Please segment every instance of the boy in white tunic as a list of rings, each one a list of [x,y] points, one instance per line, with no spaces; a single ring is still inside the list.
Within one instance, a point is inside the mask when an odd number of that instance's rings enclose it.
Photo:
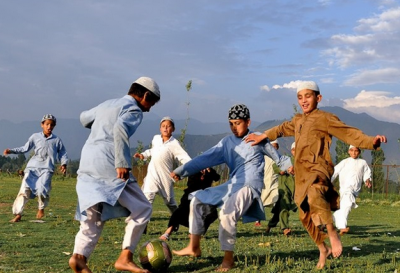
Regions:
[[[282,170],[293,171],[290,158],[279,155],[275,148],[266,140],[259,145],[252,145],[243,140],[249,134],[250,112],[244,104],[233,105],[229,112],[228,116],[230,128],[233,134],[225,137],[216,145],[190,161],[174,170],[170,175],[176,180],[188,176],[206,168],[226,163],[230,172],[228,181],[218,186],[197,191],[191,194],[193,198],[190,204],[189,229],[190,241],[187,247],[179,251],[173,251],[178,256],[201,256],[200,240],[205,231],[204,218],[220,206],[219,221],[219,239],[221,248],[224,252],[224,257],[222,263],[216,270],[220,272],[227,271],[234,267],[234,259],[233,252],[236,239],[236,225],[241,217],[244,223],[253,222],[257,220],[265,220],[265,215],[260,197],[263,186],[264,164],[264,155],[270,156]]]
[[[339,175],[340,189],[340,209],[334,212],[334,218],[336,227],[340,230],[340,235],[343,235],[349,231],[349,227],[347,227],[347,218],[352,208],[358,208],[355,199],[359,194],[363,181],[369,189],[371,186],[371,170],[364,159],[358,158],[360,153],[360,149],[350,144],[348,152],[350,157],[343,160],[335,166],[333,175],[331,179],[332,183]]]
[[[187,162],[191,159],[187,153],[181,146],[178,140],[173,137],[172,134],[175,130],[175,125],[173,119],[167,116],[160,121],[160,134],[153,137],[151,148],[146,150],[142,153],[136,153],[134,157],[142,159],[147,159],[152,157],[148,166],[147,173],[142,186],[142,190],[149,202],[153,204],[156,194],[159,194],[163,198],[164,202],[172,214],[178,207],[174,195],[173,183],[174,181],[170,176],[171,171],[174,169],[174,164],[177,162],[183,164]]]
[[[51,181],[54,171],[57,158],[61,162],[60,170],[63,174],[66,172],[68,157],[65,147],[60,138],[52,133],[56,124],[56,119],[51,113],[43,116],[41,122],[42,132],[33,134],[25,145],[19,148],[5,149],[3,155],[14,154],[23,154],[34,148],[34,154],[30,159],[24,171],[24,175],[20,190],[14,202],[12,210],[15,217],[9,222],[18,222],[21,220],[24,207],[29,199],[38,198],[38,210],[36,218],[41,219],[44,215],[44,209],[49,203],[49,196],[51,189]]]
[[[83,126],[90,129],[90,134],[82,150],[76,188],[78,196],[78,203],[76,219],[80,221],[80,229],[76,236],[73,254],[69,261],[69,265],[74,272],[85,273],[93,272],[87,267],[87,260],[93,251],[99,239],[106,220],[119,217],[126,217],[126,224],[121,253],[114,265],[117,270],[133,272],[150,272],[137,266],[133,261],[133,253],[150,218],[152,210],[151,205],[144,196],[131,172],[131,158],[129,138],[135,133],[143,118],[143,112],[148,112],[154,104],[160,100],[160,91],[158,85],[153,79],[146,77],[140,77],[131,86],[128,94],[121,98],[108,100],[89,110],[81,113],[80,120]]]

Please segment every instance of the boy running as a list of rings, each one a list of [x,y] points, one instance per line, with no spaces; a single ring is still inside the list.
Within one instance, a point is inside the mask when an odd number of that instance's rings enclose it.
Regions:
[[[248,136],[246,141],[251,142],[255,145],[267,138],[271,140],[281,137],[294,136],[296,145],[295,150],[295,195],[294,199],[299,209],[300,220],[318,247],[320,254],[317,266],[320,269],[324,267],[328,256],[340,257],[342,251],[342,245],[339,237],[334,227],[331,210],[338,210],[338,193],[334,190],[331,180],[334,170],[329,151],[333,136],[347,143],[367,149],[377,149],[381,143],[387,141],[385,136],[379,135],[375,137],[366,135],[358,129],[347,125],[341,121],[333,114],[319,110],[317,106],[322,99],[319,88],[315,82],[309,81],[300,83],[297,89],[297,100],[304,114],[296,114],[291,121],[287,121],[266,131],[260,135],[253,134]],[[324,241],[328,237],[331,244],[331,248],[326,245]],[[327,233],[323,232],[326,227]]]
[[[60,138],[53,134],[54,127],[56,126],[56,119],[51,113],[43,116],[41,122],[42,132],[33,134],[25,145],[19,148],[5,149],[3,155],[14,154],[23,154],[34,148],[34,154],[30,159],[24,171],[24,176],[22,182],[21,187],[12,207],[12,211],[15,216],[10,222],[17,222],[21,221],[23,210],[29,199],[38,198],[38,210],[36,218],[40,219],[44,217],[44,208],[48,206],[50,195],[52,178],[57,160],[58,158],[61,164],[60,169],[64,175],[66,172],[68,157],[65,147]]]

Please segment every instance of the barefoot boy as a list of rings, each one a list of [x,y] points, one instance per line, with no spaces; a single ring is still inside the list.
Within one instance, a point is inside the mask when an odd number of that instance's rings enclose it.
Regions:
[[[49,114],[43,117],[41,121],[42,132],[33,134],[25,145],[19,148],[7,149],[3,152],[4,155],[13,154],[22,154],[27,152],[34,148],[34,154],[30,159],[24,171],[24,176],[20,190],[14,202],[12,210],[15,217],[9,222],[18,222],[21,220],[24,207],[29,199],[38,198],[38,210],[36,218],[41,219],[44,215],[44,209],[49,203],[49,196],[51,189],[51,182],[55,167],[56,160],[59,159],[61,164],[60,171],[65,174],[68,161],[67,152],[60,138],[52,133],[56,124],[56,119],[53,115]]]
[[[151,205],[147,200],[130,171],[131,167],[131,158],[129,139],[141,123],[143,116],[143,112],[148,112],[154,104],[160,100],[160,89],[153,79],[146,77],[140,77],[131,86],[128,94],[121,98],[109,100],[87,111],[81,113],[80,118],[82,125],[91,130],[90,134],[82,150],[76,188],[78,196],[78,205],[76,217],[80,222],[80,229],[76,236],[73,254],[68,263],[74,272],[85,273],[93,272],[87,267],[87,260],[98,242],[106,220],[119,217],[126,217],[126,224],[121,253],[114,266],[118,271],[141,272],[150,272],[137,266],[133,261],[133,254],[152,212]]]
[[[360,149],[350,144],[348,151],[350,157],[347,158],[341,161],[335,166],[333,175],[331,181],[333,182],[339,175],[340,189],[340,209],[334,212],[335,225],[340,231],[340,236],[350,231],[347,225],[347,218],[352,208],[357,208],[356,200],[355,200],[361,190],[362,183],[365,182],[366,187],[371,188],[371,170],[364,159],[358,158],[360,154]]]
[[[172,214],[178,207],[175,199],[174,190],[174,180],[169,176],[174,167],[175,161],[183,164],[187,162],[191,159],[187,152],[183,149],[178,140],[173,137],[172,134],[175,130],[175,125],[173,119],[167,116],[161,119],[160,124],[160,134],[154,136],[152,142],[151,149],[148,149],[141,153],[136,153],[134,157],[142,159],[147,159],[152,157],[148,166],[147,173],[142,186],[142,190],[148,201],[153,204],[156,194],[161,196]]]
[[[374,137],[363,134],[359,129],[346,125],[334,115],[320,110],[317,107],[322,98],[319,88],[315,82],[310,81],[301,83],[297,89],[297,100],[304,113],[295,115],[292,120],[272,128],[259,135],[254,134],[247,137],[246,142],[254,141],[253,146],[267,138],[273,140],[279,137],[295,136],[296,150],[294,167],[295,171],[295,201],[299,209],[300,220],[318,247],[320,254],[317,268],[324,268],[327,258],[331,253],[335,257],[339,257],[342,252],[342,244],[334,227],[331,210],[338,208],[338,194],[334,189],[330,180],[333,173],[333,166],[329,151],[333,135],[347,143],[367,149],[377,149],[382,142],[386,142],[386,137],[379,135]],[[330,248],[323,242],[328,236],[332,247]],[[325,227],[328,234],[323,232]]]
[[[236,225],[241,217],[244,223],[251,222],[261,219],[265,219],[265,216],[262,203],[259,198],[263,187],[264,161],[264,155],[271,156],[281,169],[291,171],[292,169],[290,158],[284,156],[280,156],[268,141],[264,141],[259,145],[253,146],[244,141],[244,137],[249,134],[250,116],[248,108],[242,104],[232,106],[228,115],[230,128],[233,134],[224,138],[216,145],[190,161],[174,170],[170,176],[177,180],[195,173],[206,168],[226,163],[230,172],[228,181],[218,186],[197,191],[192,194],[193,199],[190,204],[189,229],[190,234],[190,241],[187,247],[179,251],[173,251],[178,256],[201,256],[200,239],[205,230],[204,225],[204,217],[220,207],[219,241],[222,249],[225,253],[222,263],[216,270],[221,271],[227,271],[235,266],[233,252],[236,239]]]

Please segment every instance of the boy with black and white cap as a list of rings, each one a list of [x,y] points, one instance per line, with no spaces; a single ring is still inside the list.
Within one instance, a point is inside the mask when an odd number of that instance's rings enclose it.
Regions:
[[[160,99],[160,90],[156,82],[148,77],[141,77],[131,84],[128,94],[120,98],[108,100],[93,108],[81,113],[80,120],[84,127],[90,129],[90,134],[82,150],[77,180],[78,205],[75,219],[80,220],[80,229],[76,236],[73,254],[69,261],[69,265],[74,271],[87,273],[91,272],[87,265],[87,260],[97,244],[106,221],[113,218],[126,217],[126,227],[120,255],[114,265],[117,270],[135,272],[150,272],[137,266],[133,260],[133,253],[150,218],[152,211],[151,205],[142,192],[131,172],[131,153],[129,139],[135,132],[142,122],[143,112],[148,112]]]
[[[18,222],[21,220],[24,207],[29,199],[38,198],[38,210],[36,218],[40,219],[44,217],[44,208],[48,206],[50,196],[52,178],[54,171],[57,158],[61,164],[60,169],[62,173],[66,172],[68,157],[64,144],[60,138],[53,134],[54,127],[56,126],[56,117],[50,114],[43,116],[41,122],[42,132],[33,134],[25,145],[19,148],[5,149],[3,155],[14,154],[23,154],[34,148],[34,154],[29,160],[25,169],[23,178],[20,190],[14,202],[12,210],[15,217],[9,222]]]
[[[366,161],[359,157],[360,153],[360,149],[350,144],[348,151],[350,157],[347,158],[341,161],[335,166],[333,175],[331,179],[332,183],[339,175],[340,191],[340,209],[334,212],[334,218],[336,227],[340,230],[340,235],[342,235],[349,232],[349,228],[347,225],[347,218],[352,208],[357,208],[356,200],[355,200],[361,190],[362,183],[365,183],[366,187],[371,188],[371,170]]]
[[[174,170],[170,175],[176,180],[198,172],[204,169],[224,163],[228,165],[230,172],[228,181],[218,186],[197,191],[190,195],[193,197],[190,206],[189,227],[190,241],[187,247],[179,251],[173,251],[178,256],[201,256],[200,240],[205,231],[204,222],[204,217],[220,207],[219,218],[220,222],[219,229],[219,239],[221,248],[225,253],[222,263],[216,270],[221,272],[226,271],[234,267],[234,259],[233,252],[236,239],[237,223],[241,217],[244,223],[253,222],[260,219],[265,220],[265,216],[260,196],[263,185],[264,163],[264,155],[270,156],[282,170],[291,171],[292,167],[290,158],[280,155],[267,140],[256,146],[252,146],[243,140],[250,133],[249,128],[251,122],[249,109],[243,103],[231,107],[228,114],[230,128],[233,134],[225,137],[216,145],[190,161]]]
[[[318,247],[320,254],[317,266],[320,269],[324,267],[328,256],[340,257],[342,250],[342,244],[334,226],[331,210],[338,210],[338,196],[330,180],[333,174],[334,170],[329,150],[333,136],[347,143],[367,149],[377,149],[381,143],[387,141],[385,136],[379,135],[374,137],[366,135],[358,129],[347,125],[341,121],[335,115],[318,109],[318,104],[322,99],[318,85],[312,81],[300,82],[297,88],[297,100],[304,114],[296,114],[292,119],[270,129],[259,135],[252,134],[247,137],[246,141],[251,142],[255,145],[267,138],[271,140],[281,137],[294,136],[296,144],[296,151],[294,168],[296,173],[295,178],[295,201],[299,209],[300,220]],[[328,237],[332,248],[328,247],[324,241]],[[326,227],[327,233],[323,232]]]

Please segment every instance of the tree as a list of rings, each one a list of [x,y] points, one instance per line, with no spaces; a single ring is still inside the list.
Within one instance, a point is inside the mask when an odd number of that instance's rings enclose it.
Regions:
[[[190,118],[189,113],[189,108],[190,104],[189,97],[189,92],[192,88],[192,80],[189,80],[187,84],[186,85],[187,96],[186,105],[186,111],[187,109],[186,115],[187,113],[185,124],[183,129],[181,129],[181,134],[178,140],[183,148],[185,148],[184,142],[187,129],[188,123]]]
[[[383,193],[384,192],[385,176],[384,174],[382,165],[385,159],[384,153],[382,149],[378,150],[373,150],[371,151],[372,161],[371,163],[372,167],[372,178],[373,188],[374,192],[379,192]]]
[[[341,140],[337,140],[336,143],[335,151],[336,153],[335,160],[335,164],[337,164],[341,161],[349,156],[348,152],[349,146],[350,145],[348,145],[342,141]]]

